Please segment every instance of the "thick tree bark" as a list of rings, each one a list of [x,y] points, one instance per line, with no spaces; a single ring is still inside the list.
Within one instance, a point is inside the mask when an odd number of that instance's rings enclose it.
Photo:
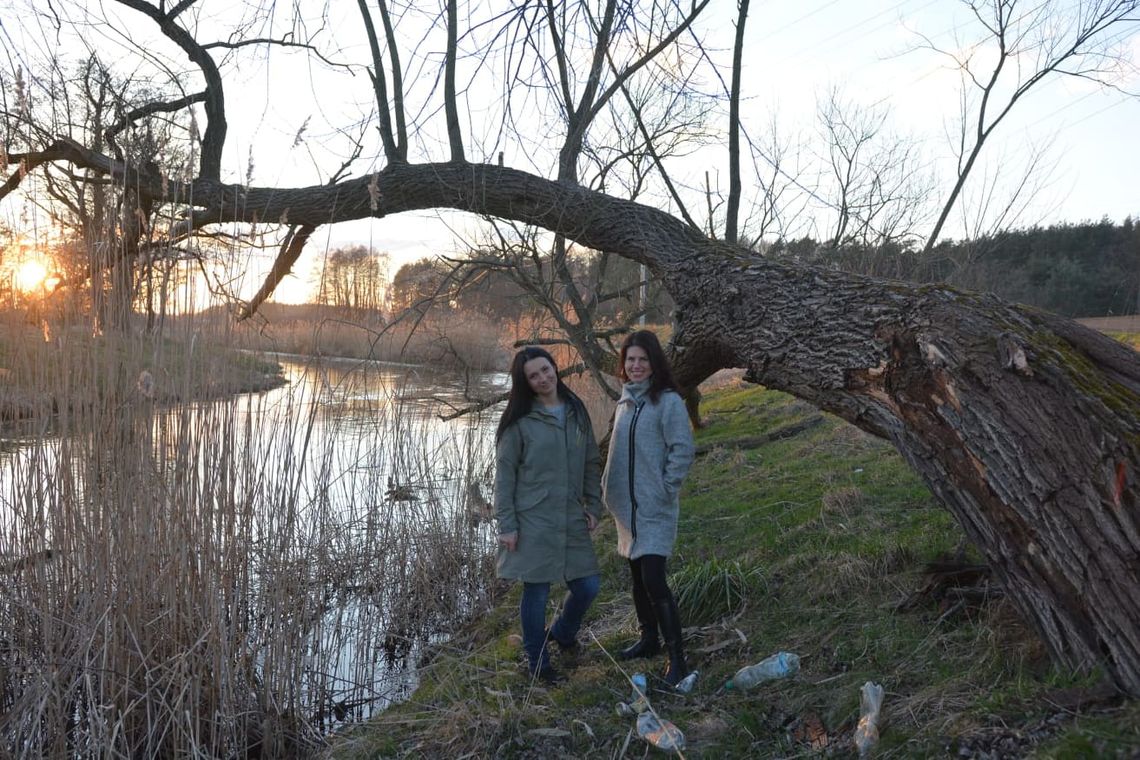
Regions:
[[[311,225],[432,208],[452,208],[535,224],[589,247],[617,253],[649,266],[663,278],[677,303],[675,343],[677,378],[690,388],[721,367],[745,367],[751,380],[791,393],[891,441],[964,527],[1026,617],[1033,622],[1059,663],[1082,669],[1100,663],[1120,689],[1140,697],[1140,355],[1119,343],[1054,315],[945,287],[913,285],[773,262],[726,243],[709,240],[678,220],[656,209],[503,167],[452,163],[391,166],[379,174],[333,185],[291,189],[239,187],[199,180],[190,189],[155,177],[141,179],[155,197],[195,199],[195,222],[264,221]],[[72,143],[59,143],[55,156],[117,174],[123,168]]]
[[[680,374],[689,382],[704,375],[713,350],[712,367],[724,362],[747,367],[750,379],[787,391],[891,441],[958,520],[986,558],[1024,615],[1036,626],[1057,662],[1079,669],[1102,663],[1119,688],[1140,695],[1140,540],[1136,475],[1140,452],[1140,361],[1133,350],[1057,316],[946,288],[910,286],[812,270],[792,270],[759,260],[745,265],[707,262],[668,275],[680,308]]]

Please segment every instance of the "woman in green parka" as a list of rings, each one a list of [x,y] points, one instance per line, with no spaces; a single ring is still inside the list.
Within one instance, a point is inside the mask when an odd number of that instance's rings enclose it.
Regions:
[[[511,366],[511,391],[497,430],[495,506],[499,534],[498,577],[523,581],[520,614],[524,646],[532,675],[550,684],[561,680],[560,674],[551,666],[546,644],[551,639],[565,651],[574,651],[578,646],[576,638],[583,617],[600,589],[599,569],[591,536],[601,516],[600,485],[600,458],[590,419],[580,399],[559,379],[554,359],[542,348],[528,347],[516,353]],[[569,589],[560,614],[547,631],[544,624],[551,583],[564,582]]]

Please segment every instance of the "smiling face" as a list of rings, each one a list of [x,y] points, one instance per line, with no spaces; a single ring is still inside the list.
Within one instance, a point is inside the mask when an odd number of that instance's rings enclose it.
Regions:
[[[653,372],[647,351],[639,346],[629,346],[626,351],[624,362],[624,369],[626,377],[632,382],[639,382],[652,376]]]
[[[553,366],[550,361],[543,357],[538,357],[525,362],[523,366],[523,372],[529,386],[539,400],[546,404],[557,402],[557,375]]]

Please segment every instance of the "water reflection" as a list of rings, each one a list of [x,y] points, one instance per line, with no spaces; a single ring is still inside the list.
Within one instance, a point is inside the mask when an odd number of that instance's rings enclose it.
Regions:
[[[465,403],[465,397],[492,398],[509,382],[504,374],[468,375],[373,362],[278,357],[289,383],[273,391],[168,408],[134,396],[115,406],[87,411],[89,417],[21,438],[18,448],[0,453],[0,550],[10,561],[35,557],[36,567],[0,593],[0,635],[19,656],[4,661],[9,719],[0,718],[2,746],[43,747],[62,734],[72,746],[99,746],[111,736],[163,742],[156,753],[187,754],[173,732],[135,731],[126,716],[164,714],[164,720],[206,725],[215,748],[236,748],[267,725],[284,736],[363,717],[410,693],[418,653],[481,604],[495,540],[488,519],[495,410],[443,422],[439,415]],[[67,662],[73,674],[46,681],[34,675],[55,662]],[[44,702],[62,704],[57,722],[30,719]],[[164,694],[198,694],[198,701],[173,709]],[[73,631],[99,631],[98,645],[86,644]]]
[[[487,412],[445,421],[439,415],[502,391],[510,379],[504,374],[458,375],[428,368],[351,360],[326,360],[308,364],[278,356],[289,385],[252,398],[240,412],[262,428],[282,431],[287,443],[260,436],[261,456],[282,459],[281,453],[305,452],[303,461],[280,461],[298,469],[296,515],[312,519],[311,537],[327,568],[310,589],[319,608],[308,643],[308,687],[318,714],[328,722],[364,717],[392,701],[405,698],[415,686],[414,663],[425,645],[477,605],[490,566],[477,566],[480,557],[489,558],[494,539],[485,518],[491,477],[492,436],[497,413]],[[277,563],[266,557],[266,595],[275,588]]]

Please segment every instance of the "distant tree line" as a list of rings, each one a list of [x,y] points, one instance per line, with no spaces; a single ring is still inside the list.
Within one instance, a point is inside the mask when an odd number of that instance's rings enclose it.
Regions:
[[[894,242],[876,247],[849,244],[835,248],[808,238],[789,241],[780,240],[765,248],[766,255],[863,274],[922,283],[943,283],[966,289],[994,293],[1000,297],[1070,317],[1087,317],[1140,313],[1140,223],[1128,217],[1120,225],[1110,221],[1070,223],[1001,232],[974,240],[942,241],[926,253],[913,246]]]
[[[856,273],[921,283],[944,283],[955,287],[986,292],[1073,318],[1140,313],[1140,223],[1128,217],[1120,225],[1109,221],[1069,223],[1007,231],[973,240],[943,241],[925,253],[917,242],[893,241],[876,246],[850,242],[837,246],[808,237],[753,245],[767,256]],[[391,281],[389,306],[394,315],[415,306],[473,311],[498,319],[513,319],[538,308],[527,293],[505,271],[484,271],[468,281],[458,280],[453,264],[438,258],[426,258],[401,266]],[[626,259],[587,252],[569,258],[571,274],[603,322],[620,323],[640,308],[639,267]],[[673,303],[658,281],[648,279],[646,318],[651,323],[667,322]]]
[[[384,292],[387,284],[389,254],[374,252],[366,246],[357,245],[333,250],[327,256],[321,271],[316,292],[317,303],[353,309],[380,310],[384,308]]]
[[[532,293],[520,285],[507,269],[470,271],[456,268],[454,263],[441,258],[423,258],[400,267],[392,279],[390,291],[390,307],[394,316],[411,309],[467,310],[504,320],[516,320],[526,314],[541,312],[545,307],[537,303]],[[624,258],[589,251],[568,256],[567,266],[574,281],[598,319],[609,324],[623,323],[639,316],[641,305],[641,275],[638,265]],[[645,290],[645,319],[653,324],[667,321],[674,302],[656,278],[648,278]]]

